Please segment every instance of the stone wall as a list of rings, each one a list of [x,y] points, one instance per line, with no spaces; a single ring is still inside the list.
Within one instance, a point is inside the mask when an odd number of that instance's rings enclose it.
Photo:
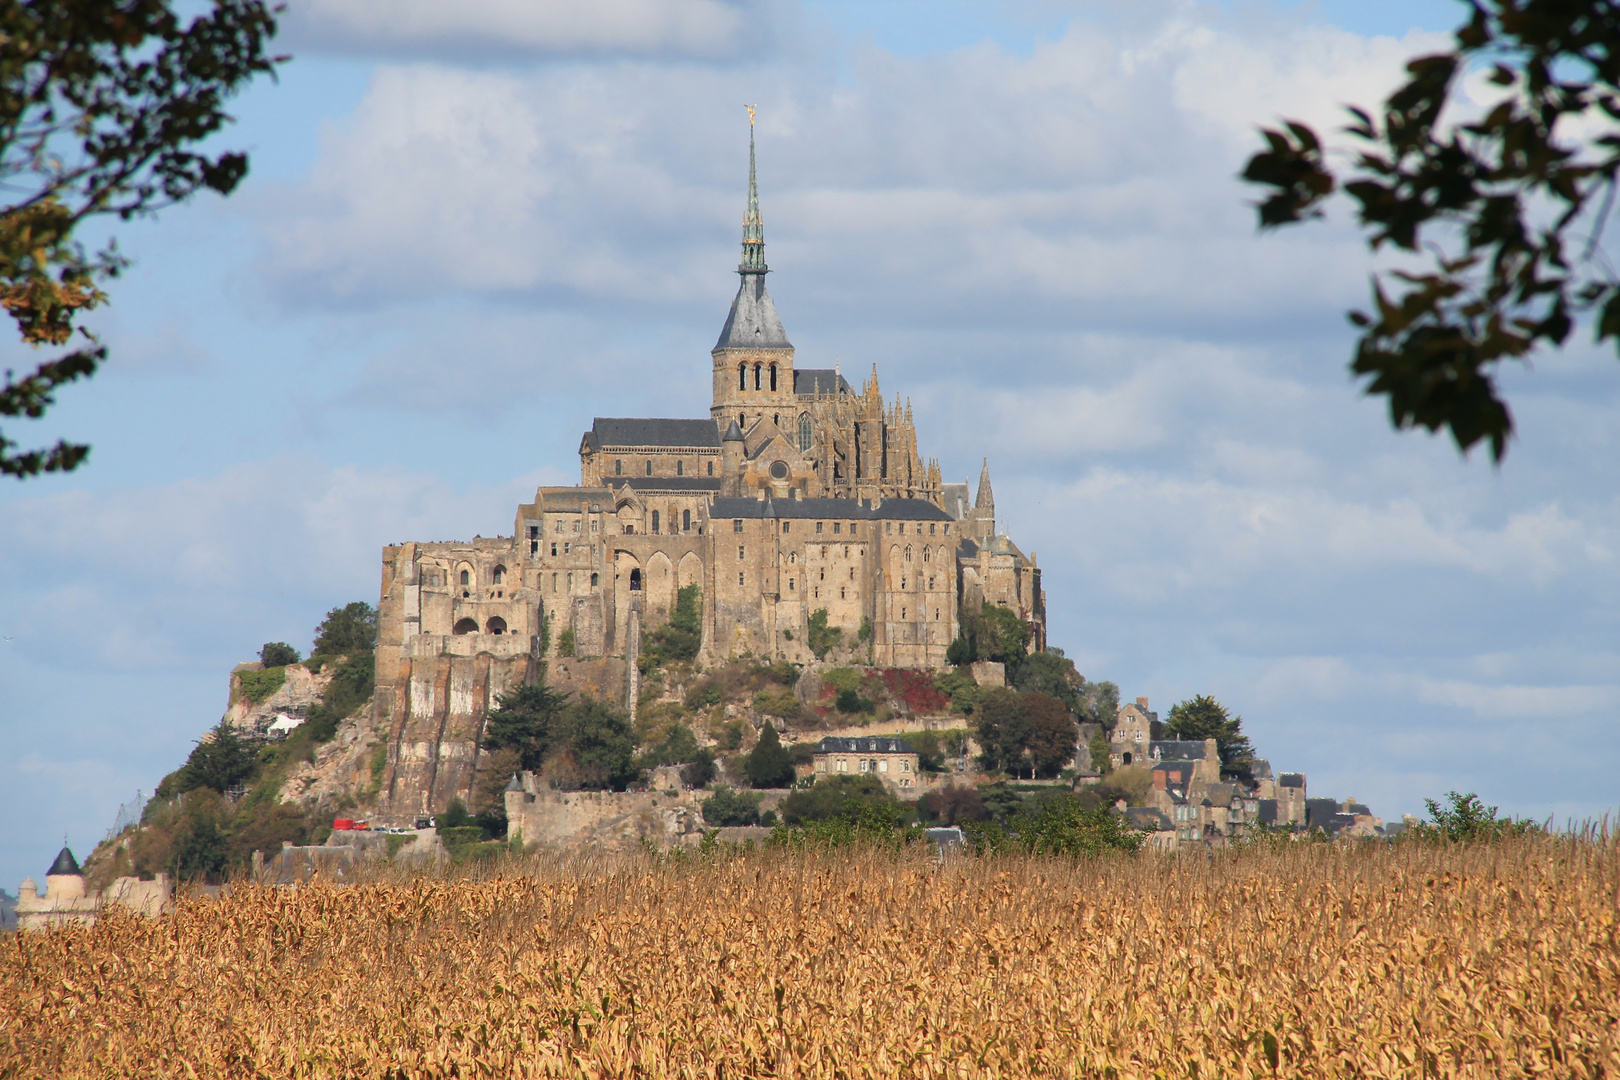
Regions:
[[[521,836],[523,844],[551,848],[576,848],[615,852],[633,851],[648,841],[660,848],[692,845],[702,839],[703,827],[700,805],[705,791],[679,791],[673,796],[661,791],[628,792],[554,791],[538,786],[532,773],[520,774],[521,790],[507,790],[508,837]]]

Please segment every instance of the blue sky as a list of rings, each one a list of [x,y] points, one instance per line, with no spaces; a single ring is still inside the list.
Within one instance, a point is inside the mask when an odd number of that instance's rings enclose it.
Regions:
[[[1342,313],[1366,298],[1367,257],[1342,213],[1314,228],[1258,238],[1239,171],[1257,127],[1284,113],[1333,127],[1340,102],[1377,102],[1410,56],[1441,46],[1463,6],[1451,2],[1029,3],[637,0],[561,3],[304,0],[288,12],[283,76],[246,94],[225,142],[252,151],[252,176],[230,200],[207,197],[132,226],[102,226],[136,262],[96,320],[114,360],[37,424],[6,429],[34,445],[62,434],[94,443],[90,464],[71,476],[0,486],[0,741],[0,887],[44,871],[65,833],[82,855],[137,789],[150,790],[224,710],[227,670],[273,639],[305,647],[323,611],[352,599],[376,600],[379,547],[392,541],[502,534],[535,484],[572,481],[579,435],[595,415],[704,415],[709,349],[732,294],[746,163],[745,100],[760,104],[760,175],[773,294],[804,365],[870,370],[914,402],[923,452],[963,479],[990,457],[1002,519],[1046,571],[1052,636],[1093,677],[1164,707],[1199,692],[1230,704],[1276,767],[1307,771],[1313,794],[1358,797],[1393,818],[1454,787],[1536,817],[1596,815],[1616,806],[1620,509],[1613,480],[1620,387],[1613,359],[1585,342],[1507,376],[1521,434],[1502,470],[1426,435],[1396,435],[1344,372],[1352,339]],[[7,367],[32,359],[6,344]]]

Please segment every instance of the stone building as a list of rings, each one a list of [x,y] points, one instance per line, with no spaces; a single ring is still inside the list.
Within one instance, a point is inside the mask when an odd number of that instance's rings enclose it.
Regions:
[[[943,484],[937,461],[921,457],[910,403],[882,397],[875,366],[857,391],[837,368],[802,368],[768,291],[752,138],[738,290],[711,355],[712,404],[708,418],[597,417],[581,438],[579,485],[541,488],[516,510],[512,535],[468,541],[396,544],[383,549],[377,674],[379,715],[389,727],[390,758],[384,784],[385,808],[398,816],[438,809],[470,787],[484,717],[497,695],[539,677],[540,663],[566,652],[580,678],[633,705],[642,637],[668,619],[684,586],[702,590],[702,662],[742,655],[811,663],[810,622],[819,613],[841,633],[841,659],[886,666],[938,669],[958,631],[960,606],[1003,605],[1030,624],[1033,649],[1045,645],[1045,601],[1038,564],[998,530],[987,462],[971,507],[966,484]]]
[[[88,891],[80,865],[69,849],[64,846],[46,873],[46,890],[42,894],[31,877],[21,882],[16,910],[19,930],[44,930],[66,925],[89,925],[107,906],[118,905],[146,915],[157,915],[167,907],[172,898],[172,885],[165,874],[146,881],[131,877],[119,877],[103,892]]]
[[[919,774],[919,755],[902,739],[887,737],[826,737],[821,740],[812,758],[812,772],[816,779],[841,775],[873,775],[893,789],[909,789],[916,786]]]

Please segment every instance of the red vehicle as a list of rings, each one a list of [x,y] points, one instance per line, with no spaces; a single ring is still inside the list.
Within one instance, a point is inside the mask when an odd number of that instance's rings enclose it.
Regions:
[[[356,828],[356,822],[351,819],[345,818],[335,818],[332,825],[333,831],[339,831],[352,830]]]

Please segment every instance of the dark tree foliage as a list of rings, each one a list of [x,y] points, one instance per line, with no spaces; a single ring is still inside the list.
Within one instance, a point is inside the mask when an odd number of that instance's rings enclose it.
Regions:
[[[681,768],[680,773],[682,782],[686,787],[696,789],[705,787],[716,777],[718,770],[712,757],[706,754],[700,758],[686,763]]]
[[[284,642],[272,642],[263,644],[260,654],[260,660],[265,668],[279,667],[299,663],[302,658],[297,649]]]
[[[222,877],[229,864],[229,848],[227,835],[221,826],[224,809],[218,797],[207,791],[193,791],[182,800],[181,810],[174,823],[171,836],[172,844],[168,870],[180,881],[217,880]]]
[[[1253,754],[1249,739],[1241,732],[1242,716],[1232,716],[1223,704],[1212,697],[1201,695],[1172,707],[1166,722],[1166,735],[1173,740],[1196,740],[1215,738],[1220,756],[1223,774],[1238,775],[1246,773]]]
[[[375,688],[375,654],[368,650],[350,656],[334,670],[332,678],[323,692],[321,700],[309,709],[305,726],[314,742],[323,743],[334,737],[341,722],[351,716],[370,699]]]
[[[820,608],[811,613],[807,621],[807,644],[818,660],[824,658],[827,652],[839,644],[842,638],[842,629],[829,626],[829,615],[827,609]]]
[[[222,719],[211,731],[209,738],[199,741],[191,752],[186,763],[178,773],[175,793],[180,794],[203,787],[223,794],[236,785],[244,783],[253,775],[258,763],[256,751],[239,737],[234,726]]]
[[[358,601],[330,610],[315,631],[312,655],[352,655],[362,652],[369,652],[375,648],[378,624],[378,611],[365,602]]]
[[[918,767],[921,772],[936,773],[944,771],[945,761],[945,748],[939,733],[932,731],[902,733],[899,737],[914,751],[918,754]]]
[[[543,685],[522,686],[497,698],[497,708],[486,717],[485,735],[480,746],[488,752],[511,748],[519,753],[519,769],[538,771],[560,740],[560,725],[558,721],[568,703],[569,695],[556,693]]]
[[[661,740],[648,746],[643,755],[643,764],[647,767],[688,764],[709,758],[709,751],[698,740],[692,729],[684,724],[673,724],[664,734]]]
[[[1115,854],[1135,854],[1145,842],[1144,835],[1126,826],[1122,818],[1104,808],[1087,809],[1072,795],[1065,794],[1061,797],[1041,800],[1012,815],[1006,822],[968,823],[965,828],[973,849],[984,854],[1060,855],[1078,858]]]
[[[976,717],[976,733],[981,749],[981,764],[986,771],[1022,775],[1031,771],[1026,751],[1031,733],[1023,696],[1010,689],[992,688],[982,695]]]
[[[1502,361],[1528,360],[1540,345],[1562,346],[1579,318],[1592,316],[1597,340],[1620,339],[1620,282],[1601,251],[1601,235],[1613,208],[1620,158],[1620,5],[1613,0],[1471,0],[1469,20],[1457,30],[1454,50],[1411,60],[1408,81],[1386,100],[1379,115],[1352,106],[1348,131],[1363,146],[1352,167],[1335,173],[1315,131],[1296,121],[1263,133],[1269,147],[1250,158],[1242,177],[1272,190],[1257,208],[1264,229],[1322,216],[1321,204],[1341,186],[1354,202],[1372,251],[1389,244],[1430,260],[1427,269],[1374,275],[1374,310],[1349,315],[1362,332],[1350,367],[1371,394],[1386,396],[1395,427],[1447,428],[1462,451],[1486,440],[1499,463],[1514,429],[1511,414],[1495,383]],[[1468,71],[1486,66],[1503,99],[1474,122],[1455,123],[1442,116]],[[1599,134],[1580,140],[1569,133],[1591,120]]]
[[[725,786],[718,787],[711,797],[703,801],[701,809],[704,820],[710,827],[747,826],[760,824],[760,794],[756,792],[737,791]]]
[[[629,718],[625,713],[587,695],[583,695],[562,712],[558,731],[562,750],[571,760],[574,780],[580,788],[621,790],[641,775],[635,761],[635,743]]]
[[[453,797],[444,811],[435,817],[435,826],[438,831],[457,828],[464,828],[476,824],[476,820],[459,797]]]
[[[934,789],[923,796],[918,803],[919,814],[924,821],[950,826],[972,821],[988,820],[990,814],[976,787],[954,784]]]
[[[1065,657],[1061,649],[1049,648],[1026,656],[1018,666],[1012,683],[1019,691],[1043,693],[1059,700],[1070,710],[1079,711],[1086,680],[1078,673],[1072,660]]]
[[[74,230],[92,215],[115,214],[126,220],[184,200],[201,187],[228,195],[247,172],[247,156],[237,152],[203,154],[194,149],[228,122],[224,101],[283,58],[267,56],[265,49],[276,28],[272,6],[259,0],[216,0],[190,20],[181,20],[171,0],[95,0],[16,2],[0,3],[0,188],[11,201],[0,207],[0,300],[27,344],[62,347],[73,339],[77,315],[106,301],[96,282],[116,276],[125,263],[113,247],[89,257],[74,239]],[[0,380],[0,417],[41,418],[61,386],[93,374],[106,357],[105,348],[80,326],[83,345],[18,377],[8,369]],[[51,447],[17,453],[18,442],[0,434],[0,474],[22,477],[77,468],[90,448],[63,440]]]
[[[767,722],[762,729],[759,739],[747,760],[745,770],[751,785],[755,788],[778,788],[790,786],[796,776],[791,753],[782,746],[778,733],[773,724]]]
[[[1073,764],[1078,745],[1078,729],[1066,703],[1039,691],[1022,695],[1028,726],[1028,733],[1024,748],[1035,777],[1052,778]]]
[[[1087,682],[1079,694],[1080,702],[1076,710],[1084,722],[1096,723],[1111,731],[1116,724],[1119,707],[1119,692],[1116,684],[1109,681]]]
[[[810,788],[795,791],[780,803],[781,816],[788,825],[840,819],[852,821],[876,814],[898,823],[904,815],[898,803],[883,784],[872,774],[834,776],[820,780]]]
[[[947,662],[958,665],[975,661],[1003,662],[1010,674],[1015,676],[1018,668],[1025,660],[1032,633],[1030,626],[1014,611],[997,605],[985,604],[975,610],[965,607],[959,611],[960,637],[947,648]]]
[[[861,695],[857,690],[846,688],[839,691],[835,700],[835,706],[841,712],[852,715],[873,712],[876,708],[876,702]]]

